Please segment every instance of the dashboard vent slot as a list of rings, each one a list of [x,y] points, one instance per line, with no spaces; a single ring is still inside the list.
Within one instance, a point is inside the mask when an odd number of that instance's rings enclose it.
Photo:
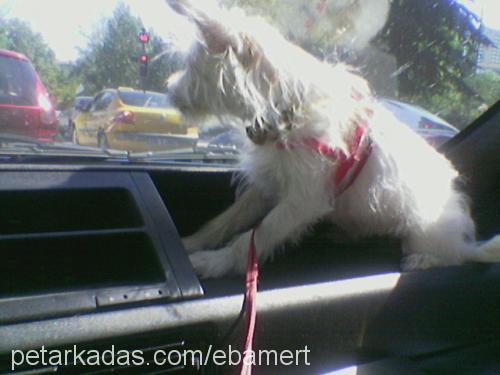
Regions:
[[[0,224],[0,235],[26,234],[106,229],[139,227],[143,225],[143,221],[132,196],[127,190],[118,188],[94,189],[25,190],[15,191],[2,191],[0,195]]]
[[[0,183],[0,324],[18,323],[124,307],[166,302],[203,295],[202,289],[190,265],[175,226],[153,183],[147,173],[124,171],[12,171],[2,172]]]

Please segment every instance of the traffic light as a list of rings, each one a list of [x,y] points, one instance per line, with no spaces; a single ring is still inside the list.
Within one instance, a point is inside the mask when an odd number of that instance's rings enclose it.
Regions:
[[[146,54],[142,54],[139,56],[140,68],[140,74],[142,77],[146,77],[148,74],[148,70],[149,56]]]
[[[138,61],[140,65],[139,70],[140,76],[142,77],[141,84],[144,88],[145,83],[144,78],[147,77],[148,73],[149,55],[148,57],[146,46],[150,41],[150,34],[143,28],[139,34],[139,41],[142,45],[142,53],[139,57]]]
[[[142,29],[139,35],[139,41],[144,44],[145,44],[149,43],[150,39],[150,34],[144,29]]]

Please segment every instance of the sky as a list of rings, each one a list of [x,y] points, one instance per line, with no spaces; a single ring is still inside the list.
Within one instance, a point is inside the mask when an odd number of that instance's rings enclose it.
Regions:
[[[48,44],[54,51],[59,61],[72,61],[78,57],[78,47],[82,48],[86,46],[88,38],[94,26],[98,24],[100,20],[110,15],[118,2],[122,1],[130,6],[133,13],[139,16],[147,27],[152,28],[165,39],[171,39],[174,35],[178,38],[174,40],[180,48],[186,48],[194,34],[193,28],[181,17],[172,12],[166,5],[164,0],[0,0],[0,17],[16,17],[28,21],[36,31],[40,32]],[[483,16],[484,23],[490,27],[500,29],[500,0],[459,0]]]
[[[103,19],[110,16],[118,3],[123,2],[130,6],[132,13],[140,17],[147,28],[153,29],[167,40],[175,36],[180,48],[185,48],[194,35],[194,29],[187,21],[170,10],[163,0],[0,0],[0,17],[19,18],[29,22],[34,30],[41,33],[45,41],[54,51],[59,61],[72,61],[78,57],[78,47],[82,48],[87,45],[88,38],[94,28]]]

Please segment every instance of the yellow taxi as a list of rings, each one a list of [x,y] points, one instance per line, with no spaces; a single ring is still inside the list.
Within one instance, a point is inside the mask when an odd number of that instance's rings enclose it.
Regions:
[[[106,89],[98,93],[90,104],[75,118],[71,128],[73,142],[77,144],[137,152],[172,150],[193,147],[199,138],[197,128],[188,126],[180,112],[170,104],[169,97],[162,93],[147,91],[141,91],[128,88],[119,88],[117,89]]]

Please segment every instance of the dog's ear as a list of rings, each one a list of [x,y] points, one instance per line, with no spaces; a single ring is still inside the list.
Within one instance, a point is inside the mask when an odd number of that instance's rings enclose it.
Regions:
[[[166,0],[167,4],[176,12],[186,17],[196,24],[205,43],[208,49],[212,53],[221,53],[227,50],[234,42],[234,38],[232,38],[231,33],[223,24],[224,15],[222,10],[214,0],[205,0],[196,2],[189,0]]]
[[[192,10],[193,8],[191,2],[192,1],[184,0],[166,0],[166,3],[176,12],[184,16],[186,16],[191,17],[193,14]]]

